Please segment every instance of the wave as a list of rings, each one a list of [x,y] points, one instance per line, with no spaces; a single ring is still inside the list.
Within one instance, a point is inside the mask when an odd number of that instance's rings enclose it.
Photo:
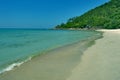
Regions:
[[[12,70],[16,67],[18,67],[24,63],[31,60],[33,58],[31,57],[30,57],[24,61],[20,62],[14,63],[10,65],[4,69],[0,71],[0,75],[1,74],[8,71]]]

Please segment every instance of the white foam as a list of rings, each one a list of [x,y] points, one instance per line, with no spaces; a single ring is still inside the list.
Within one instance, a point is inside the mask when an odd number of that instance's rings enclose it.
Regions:
[[[1,74],[8,71],[12,70],[16,67],[18,67],[24,63],[30,60],[31,60],[32,57],[29,57],[28,59],[23,62],[14,63],[10,65],[6,68],[0,71],[0,75]]]

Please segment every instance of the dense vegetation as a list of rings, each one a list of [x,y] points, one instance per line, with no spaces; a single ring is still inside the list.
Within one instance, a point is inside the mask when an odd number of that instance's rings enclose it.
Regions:
[[[120,28],[120,2],[119,4],[120,0],[110,0],[110,1],[100,6],[95,8],[96,9],[93,9],[82,15],[77,17],[70,18],[67,22],[68,23],[63,23],[59,25],[56,26],[56,28],[87,28],[94,29],[98,28],[96,29],[100,28],[113,29]]]

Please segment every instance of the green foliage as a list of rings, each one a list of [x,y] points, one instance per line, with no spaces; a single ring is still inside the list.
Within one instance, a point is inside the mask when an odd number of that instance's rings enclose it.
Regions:
[[[95,7],[97,8],[91,10],[84,14],[80,16],[71,18],[66,22],[68,23],[63,23],[60,25],[56,26],[56,28],[86,28],[86,26],[89,26],[91,28],[95,28],[93,29],[100,28],[113,29],[120,28],[120,2],[119,4],[120,0],[113,0],[109,1],[109,2],[102,5],[98,7]]]

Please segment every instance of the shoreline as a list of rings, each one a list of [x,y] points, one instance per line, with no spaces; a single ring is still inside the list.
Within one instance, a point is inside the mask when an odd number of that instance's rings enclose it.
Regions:
[[[120,29],[112,30],[114,29],[110,30],[103,29],[99,30],[96,31],[100,31],[103,32],[103,38],[96,40],[96,44],[95,44],[87,49],[84,53],[84,55],[82,57],[81,61],[77,67],[73,69],[72,74],[65,80],[81,80],[79,79],[84,80],[119,80],[120,78],[119,74],[120,70],[119,65],[120,67],[120,56],[119,52],[120,54],[120,48],[119,50],[120,44]]]
[[[26,79],[26,76],[32,77],[28,79],[30,80],[33,79],[37,77],[41,77],[37,80],[41,79],[44,80],[49,80],[49,79],[50,78],[52,78],[52,80],[62,80],[66,78],[70,75],[71,72],[70,71],[76,66],[79,61],[80,57],[87,48],[93,44],[96,39],[94,36],[92,40],[91,38],[89,42],[88,40],[86,41],[76,43],[66,46],[53,50],[47,53],[50,53],[48,54],[43,54],[40,56],[38,56],[34,58],[30,61],[27,62],[19,67],[14,67],[16,68],[11,71],[4,73],[0,76],[0,79],[5,80],[14,80],[16,77],[16,80],[22,80],[20,79],[24,80],[25,77]],[[48,79],[46,79],[46,76],[50,77]],[[61,77],[58,77],[60,74],[61,76]],[[41,76],[39,75],[37,74],[41,74]],[[63,76],[65,77],[62,78],[62,75]],[[51,69],[53,71],[51,72]],[[9,77],[13,76],[12,77],[12,78]],[[54,74],[50,74],[52,73],[53,73]],[[97,38],[99,38],[98,36]],[[56,76],[54,76],[55,74]],[[37,75],[34,75],[35,74]],[[30,75],[32,76],[29,76]]]
[[[119,73],[120,71],[119,67],[120,61],[119,57],[120,57],[119,53],[120,53],[119,47],[120,43],[120,29],[111,30],[102,29],[98,30],[95,30],[102,33],[103,35],[103,37],[101,38],[96,40],[96,39],[89,41],[91,42],[85,43],[77,43],[62,47],[48,52],[50,54],[43,54],[34,58],[30,61],[26,62],[25,64],[20,66],[21,67],[16,67],[11,71],[4,73],[1,76],[0,74],[0,79],[3,80],[27,80],[25,79],[34,80],[57,80],[81,80],[79,79],[86,80],[115,80],[120,79]],[[86,43],[88,46],[83,47]],[[85,48],[86,47],[88,48]]]
[[[116,33],[120,33],[120,29],[100,29],[95,31],[105,32]]]
[[[91,38],[93,38],[93,40],[103,37],[101,35],[103,34],[101,32],[97,32],[98,35],[95,35],[93,37],[88,37],[88,39],[84,39],[80,41],[78,41],[73,43],[71,43],[51,49],[49,49],[43,52],[37,52],[37,55],[33,55],[26,58],[18,62],[16,62],[16,61],[13,63],[7,66],[7,67],[0,71],[0,75],[9,72],[15,68],[17,67],[20,67],[21,65],[24,65],[24,63],[28,62],[28,61],[30,61],[35,58],[39,56],[44,55],[52,51],[54,51],[54,50],[58,50],[64,47],[64,48],[79,43],[85,42],[91,39]],[[76,30],[75,30],[76,31]],[[82,31],[83,31],[83,30]],[[96,32],[96,31],[95,31]],[[99,35],[99,36],[98,36]]]

